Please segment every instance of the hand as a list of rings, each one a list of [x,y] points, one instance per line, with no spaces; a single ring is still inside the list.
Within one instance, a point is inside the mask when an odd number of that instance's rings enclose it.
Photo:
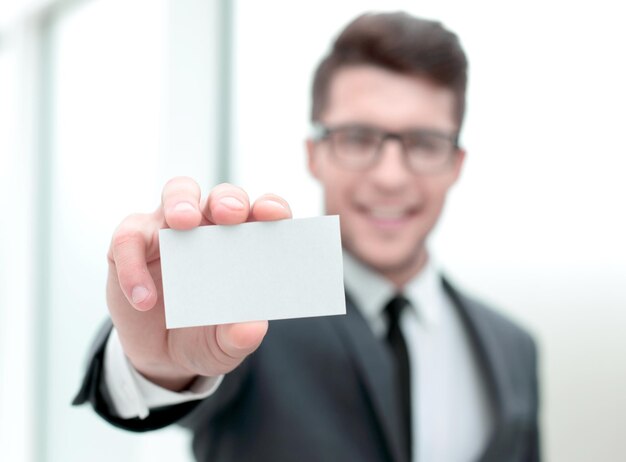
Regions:
[[[161,205],[153,213],[132,215],[122,221],[113,236],[108,254],[109,268],[107,287],[107,301],[110,313],[126,355],[137,370],[154,383],[172,390],[183,390],[197,375],[214,376],[229,372],[236,367],[259,346],[267,331],[267,321],[166,330],[165,325],[158,232],[162,228],[186,230],[203,225],[231,225],[251,221],[269,221],[290,218],[291,212],[287,201],[277,196],[268,194],[261,197],[251,206],[246,191],[233,185],[223,184],[216,186],[205,199],[201,199],[200,187],[192,179],[180,177],[169,181],[163,189]]]

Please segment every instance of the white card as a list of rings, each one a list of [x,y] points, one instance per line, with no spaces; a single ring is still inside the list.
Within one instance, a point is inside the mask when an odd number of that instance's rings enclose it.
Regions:
[[[342,252],[338,216],[324,216],[312,218],[248,223],[231,226],[202,226],[189,231],[161,230],[159,234],[166,322],[167,328],[174,328],[237,322],[345,314]]]

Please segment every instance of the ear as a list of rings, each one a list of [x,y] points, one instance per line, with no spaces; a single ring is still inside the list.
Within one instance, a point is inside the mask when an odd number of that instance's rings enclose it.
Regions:
[[[317,145],[310,137],[306,141],[307,163],[309,171],[313,177],[319,180],[319,165],[318,157],[316,154],[316,149]]]
[[[467,153],[465,149],[461,148],[457,148],[457,153],[455,157],[454,165],[452,173],[453,177],[452,178],[452,184],[456,183],[460,176],[465,160]]]

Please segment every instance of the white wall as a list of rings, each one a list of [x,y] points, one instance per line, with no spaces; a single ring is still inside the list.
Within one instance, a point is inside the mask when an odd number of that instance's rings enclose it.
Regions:
[[[48,70],[50,102],[48,152],[50,173],[49,222],[46,227],[49,277],[46,312],[46,356],[38,367],[46,368],[45,412],[41,414],[45,427],[44,453],[47,461],[83,460],[105,461],[115,457],[139,458],[142,449],[139,440],[112,427],[96,418],[88,407],[77,409],[69,406],[82,375],[86,348],[108,313],[103,297],[106,274],[106,252],[112,231],[123,216],[137,210],[150,210],[158,199],[159,137],[162,83],[161,79],[163,28],[162,4],[149,11],[147,2],[113,0],[105,2],[86,2],[68,10],[60,11],[52,20],[49,40],[50,66]],[[140,22],[142,34],[136,34]]]
[[[256,195],[270,190],[285,195],[298,217],[321,213],[321,193],[306,172],[303,140],[307,132],[311,73],[337,31],[362,10],[404,10],[441,21],[459,34],[470,60],[470,78],[467,121],[462,139],[469,152],[466,170],[452,197],[432,244],[438,259],[450,274],[467,289],[505,310],[533,331],[541,346],[541,360],[545,454],[552,461],[622,460],[626,457],[623,417],[626,413],[626,338],[623,334],[626,327],[626,183],[622,180],[626,166],[626,149],[623,139],[626,102],[626,61],[623,57],[626,34],[616,2],[603,1],[581,3],[533,0],[521,3],[489,1],[336,1],[296,2],[273,0],[258,2],[240,0],[236,7],[234,139],[235,180]]]
[[[79,386],[88,349],[97,328],[107,315],[104,294],[107,249],[114,227],[130,212],[148,212],[158,205],[163,180],[174,175],[192,175],[205,184],[215,183],[217,112],[216,96],[218,4],[201,0],[115,0],[30,1],[23,5],[15,2],[0,5],[0,195],[2,208],[0,251],[0,460],[31,461],[98,461],[121,460],[145,461],[192,460],[188,433],[176,428],[140,435],[121,431],[105,423],[87,406],[75,409],[69,405]]]
[[[8,456],[8,460],[29,460],[33,454],[30,435],[34,432],[34,421],[32,401],[35,389],[33,369],[29,360],[34,357],[34,347],[30,337],[34,318],[32,309],[36,296],[30,283],[35,275],[34,258],[35,215],[30,205],[35,201],[35,180],[36,162],[33,153],[32,124],[28,123],[32,100],[27,93],[29,79],[22,77],[29,71],[28,56],[32,50],[25,35],[20,33],[0,43],[0,211],[0,311],[0,446],[3,456]]]
[[[68,407],[82,376],[84,359],[95,330],[107,316],[104,294],[106,275],[106,253],[113,230],[126,215],[136,212],[150,212],[158,205],[162,186],[166,178],[176,175],[191,175],[204,184],[214,183],[216,109],[215,105],[217,44],[215,38],[216,6],[201,0],[105,0],[92,0],[58,12],[52,20],[50,36],[50,125],[49,153],[51,173],[49,248],[49,314],[47,320],[47,368],[45,456],[49,461],[91,460],[191,460],[191,448],[188,433],[176,428],[140,435],[119,431],[98,418],[88,406],[78,409]]]

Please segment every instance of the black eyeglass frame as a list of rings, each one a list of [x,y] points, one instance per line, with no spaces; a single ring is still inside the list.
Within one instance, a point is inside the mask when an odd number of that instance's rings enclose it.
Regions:
[[[337,158],[331,136],[335,132],[351,128],[364,129],[381,135],[378,147],[374,154],[370,163],[358,168],[352,168],[355,170],[365,170],[372,167],[378,162],[383,144],[389,139],[395,139],[400,143],[407,168],[416,173],[436,173],[445,169],[450,163],[450,161],[442,164],[440,169],[429,171],[417,171],[412,165],[409,160],[409,154],[406,148],[405,137],[417,134],[422,135],[433,136],[451,142],[451,151],[450,160],[454,158],[454,154],[460,149],[458,132],[451,134],[444,133],[440,131],[428,129],[421,129],[417,128],[401,132],[393,132],[365,124],[344,124],[333,126],[328,126],[319,122],[315,122],[312,126],[311,133],[311,139],[315,142],[327,140],[331,142],[331,153],[333,157]]]

